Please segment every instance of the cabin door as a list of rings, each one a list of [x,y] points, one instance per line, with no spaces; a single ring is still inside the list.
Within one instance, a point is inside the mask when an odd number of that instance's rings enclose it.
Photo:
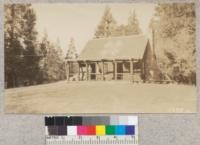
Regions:
[[[123,63],[117,63],[117,80],[119,80],[123,79]]]
[[[94,63],[90,65],[91,67],[91,74],[90,77],[91,75],[91,80],[96,80],[96,67],[95,63]]]

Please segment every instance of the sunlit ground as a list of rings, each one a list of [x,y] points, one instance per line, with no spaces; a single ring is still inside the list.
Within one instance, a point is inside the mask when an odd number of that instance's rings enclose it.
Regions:
[[[72,82],[62,81],[60,82],[35,86],[18,88],[12,89],[7,89],[5,92],[5,109],[6,113],[74,113],[172,113],[170,112],[179,113],[191,113],[196,111],[196,87],[194,86],[173,84],[134,84],[130,82],[111,81],[103,82]]]

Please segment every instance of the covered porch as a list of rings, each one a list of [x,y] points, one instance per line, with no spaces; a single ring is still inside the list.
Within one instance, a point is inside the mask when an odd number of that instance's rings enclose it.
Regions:
[[[103,80],[101,81],[118,80],[125,80],[135,82],[139,82],[144,81],[144,64],[142,60],[143,59],[99,59],[87,60],[79,59],[77,60],[66,60],[65,64],[66,68],[66,76],[68,81],[97,81]],[[77,66],[77,71],[73,71],[73,67]]]

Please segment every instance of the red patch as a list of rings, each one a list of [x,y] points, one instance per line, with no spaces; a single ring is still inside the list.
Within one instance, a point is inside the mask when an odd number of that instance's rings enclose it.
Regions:
[[[86,127],[87,129],[87,135],[96,135],[96,126],[88,126]]]

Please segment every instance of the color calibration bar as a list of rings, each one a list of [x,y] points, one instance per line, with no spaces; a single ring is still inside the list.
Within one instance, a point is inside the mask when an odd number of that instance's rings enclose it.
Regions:
[[[84,135],[133,135],[137,134],[137,117],[133,116],[82,116],[84,117],[78,116],[65,117],[63,116],[58,116],[54,117],[45,117],[46,135],[54,136],[79,135],[77,136]]]
[[[46,139],[46,145],[138,145],[138,118],[135,116],[69,116],[71,117],[63,116],[55,116],[51,117],[45,117]]]
[[[82,125],[80,126],[48,126],[48,135],[82,135],[135,135],[135,126],[133,125],[104,125],[88,126]]]

